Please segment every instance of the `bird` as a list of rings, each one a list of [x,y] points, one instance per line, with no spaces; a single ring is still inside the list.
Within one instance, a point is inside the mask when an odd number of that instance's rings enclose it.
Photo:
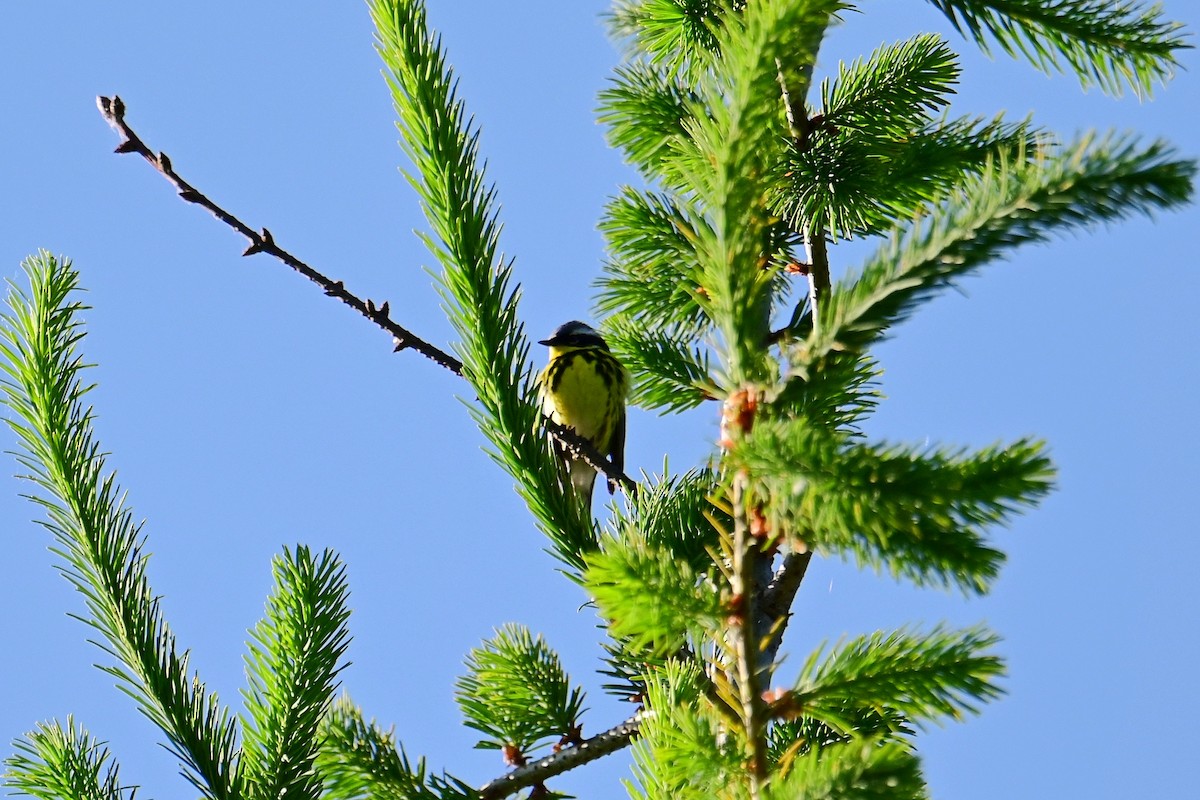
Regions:
[[[539,398],[543,414],[589,441],[598,452],[608,457],[618,472],[623,471],[626,428],[626,399],[629,383],[628,375],[622,364],[612,355],[604,338],[590,326],[577,319],[561,324],[547,339],[538,341],[549,348],[549,362],[537,378]],[[566,465],[572,490],[589,508],[596,475],[595,469],[582,459],[573,457],[563,447],[555,445]],[[609,493],[614,491],[615,483],[609,479]]]

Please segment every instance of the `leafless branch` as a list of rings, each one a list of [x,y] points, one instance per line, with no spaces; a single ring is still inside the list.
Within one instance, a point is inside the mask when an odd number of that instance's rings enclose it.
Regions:
[[[812,557],[812,551],[797,552],[793,551],[787,555],[769,583],[761,589],[762,593],[757,610],[759,617],[759,631],[770,632],[764,648],[764,659],[772,664],[781,645],[791,607],[796,594],[803,580]]]
[[[552,420],[547,417],[542,418],[547,431],[575,457],[582,459],[589,465],[607,478],[610,486],[619,485],[629,494],[637,492],[637,482],[613,466],[611,462],[596,449],[590,441],[580,436],[572,429]]]
[[[531,762],[491,781],[478,790],[481,800],[499,800],[525,788],[540,784],[550,778],[615,752],[629,745],[638,734],[642,711],[624,722],[576,745],[563,749],[548,757]]]
[[[259,252],[271,255],[321,287],[325,294],[340,300],[392,335],[396,351],[412,349],[457,374],[462,375],[462,363],[452,356],[418,337],[391,319],[387,302],[377,305],[371,300],[363,300],[346,290],[343,282],[330,279],[278,246],[267,228],[257,231],[215,203],[176,173],[166,153],[152,151],[124,120],[125,106],[119,96],[110,97],[97,97],[97,104],[103,116],[122,137],[116,153],[138,153],[169,181],[183,200],[199,205],[250,241],[244,253],[245,257]]]

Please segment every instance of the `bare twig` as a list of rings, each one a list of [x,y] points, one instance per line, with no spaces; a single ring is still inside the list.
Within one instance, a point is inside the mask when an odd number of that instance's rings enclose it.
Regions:
[[[565,748],[550,756],[529,763],[491,781],[478,790],[481,800],[499,800],[525,788],[539,784],[550,778],[615,752],[629,745],[638,734],[643,712],[639,712],[625,722],[573,746]]]
[[[138,153],[175,187],[180,198],[203,207],[219,220],[243,235],[250,243],[242,255],[265,253],[271,255],[321,287],[325,294],[340,300],[392,335],[396,351],[413,349],[458,375],[462,374],[462,362],[422,339],[390,319],[388,302],[377,305],[369,299],[364,301],[345,289],[343,282],[330,279],[278,246],[266,227],[258,232],[204,195],[175,172],[168,156],[164,152],[154,153],[126,123],[124,103],[119,96],[110,97],[97,97],[97,104],[103,116],[122,137],[116,153]]]
[[[377,305],[369,299],[363,300],[347,290],[342,281],[334,281],[278,246],[267,229],[255,230],[202,193],[176,173],[167,154],[150,149],[125,121],[125,105],[119,96],[107,97],[97,97],[97,105],[105,119],[122,137],[116,153],[135,153],[140,155],[169,181],[183,200],[203,207],[215,217],[245,237],[250,243],[242,255],[248,256],[259,252],[271,255],[321,287],[325,294],[340,300],[392,335],[395,352],[411,348],[461,377],[463,364],[451,355],[413,334],[390,318],[388,301]],[[545,418],[545,426],[548,432],[573,453],[609,479],[610,485],[618,484],[631,492],[637,483],[615,467],[588,441],[579,436],[573,431]]]
[[[577,434],[573,429],[556,422],[544,416],[543,421],[548,433],[552,436],[569,451],[571,456],[581,459],[608,479],[610,487],[620,485],[628,494],[633,495],[637,490],[637,483],[621,471],[616,469],[608,459],[597,450],[591,442]]]
[[[781,645],[793,600],[803,580],[812,557],[812,552],[807,550],[803,552],[793,551],[787,555],[769,583],[763,588],[758,610],[759,630],[770,632],[764,648],[763,660],[768,663],[773,663]]]

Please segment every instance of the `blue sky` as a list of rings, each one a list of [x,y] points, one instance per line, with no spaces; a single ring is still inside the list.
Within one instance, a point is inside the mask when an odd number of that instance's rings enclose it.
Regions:
[[[0,80],[7,111],[0,125],[0,271],[16,278],[20,259],[42,247],[74,258],[88,292],[86,357],[92,362],[99,435],[149,537],[150,576],[176,634],[203,678],[227,703],[239,704],[245,634],[263,611],[273,555],[295,541],[338,550],[348,565],[354,612],[346,690],[429,764],[479,785],[502,770],[495,753],[476,750],[451,698],[465,653],[507,621],[543,632],[590,695],[584,733],[598,733],[630,711],[600,694],[598,632],[578,590],[561,576],[507,477],[490,461],[459,397],[470,397],[462,382],[412,353],[393,355],[386,336],[265,256],[241,259],[242,240],[198,209],[180,202],[161,178],[136,157],[111,154],[118,140],[94,109],[96,94],[121,94],[132,126],[194,185],[360,295],[391,302],[393,317],[440,346],[453,341],[412,229],[425,227],[412,190],[396,170],[403,160],[363,4],[210,2],[203,4],[0,4]],[[977,600],[912,588],[829,559],[813,563],[788,636],[793,666],[821,641],[906,624],[988,622],[1005,637],[1009,694],[974,720],[925,732],[919,742],[935,798],[1188,796],[1192,783],[1197,613],[1195,488],[1200,434],[1194,303],[1200,292],[1195,240],[1200,214],[1193,208],[1023,249],[925,307],[880,349],[887,399],[866,427],[878,439],[980,446],[1029,434],[1046,437],[1061,473],[1058,492],[995,538],[1011,558],[992,596]],[[430,21],[443,32],[503,204],[504,250],[515,258],[527,331],[540,336],[565,319],[587,318],[604,248],[595,226],[605,200],[634,177],[594,123],[595,96],[618,57],[598,21],[605,2],[431,2]],[[0,649],[0,740],[12,740],[39,720],[71,714],[106,741],[146,797],[173,797],[186,790],[154,729],[92,664],[105,659],[75,619],[83,604],[60,577],[19,482],[4,480],[0,506],[5,556],[0,591],[8,647]],[[1001,56],[992,61],[953,34],[927,3],[871,3],[830,36],[818,71],[920,30],[946,31],[966,70],[951,113],[1026,116],[1058,132],[1114,128],[1170,138],[1186,156],[1200,156],[1196,51],[1182,53],[1185,70],[1151,102],[1110,98]],[[711,407],[674,418],[632,412],[627,462],[632,470],[684,469],[711,453],[717,424]],[[590,798],[619,798],[628,755],[574,773],[556,787]],[[1194,3],[1166,0],[1166,13],[1197,30]],[[862,250],[835,248],[834,272],[853,267]]]

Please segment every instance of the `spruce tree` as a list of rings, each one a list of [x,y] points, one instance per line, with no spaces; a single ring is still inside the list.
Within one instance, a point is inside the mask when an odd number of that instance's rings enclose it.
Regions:
[[[210,798],[489,798],[552,795],[555,776],[631,746],[635,765],[628,792],[635,798],[918,798],[927,796],[917,748],[921,726],[975,712],[1002,692],[998,635],[985,627],[882,630],[824,645],[787,638],[793,601],[814,554],[845,559],[913,584],[977,595],[990,591],[1005,557],[989,533],[1051,490],[1054,471],[1041,442],[1024,439],[977,450],[872,442],[859,426],[879,401],[874,346],[939,291],[1026,243],[1190,201],[1195,168],[1164,143],[1101,131],[1063,140],[1025,120],[959,118],[946,111],[960,70],[950,42],[932,34],[884,45],[814,85],[814,69],[828,28],[857,6],[830,0],[622,0],[610,15],[611,30],[628,52],[601,98],[600,119],[644,182],[618,191],[601,222],[610,257],[596,299],[605,334],[633,376],[633,404],[666,413],[705,409],[721,420],[721,440],[705,465],[633,481],[539,412],[511,260],[500,254],[497,192],[484,175],[478,136],[442,45],[417,0],[371,0],[370,7],[404,145],[429,227],[424,239],[442,267],[437,280],[458,339],[453,354],[424,340],[393,317],[218,206],[133,131],[120,98],[100,98],[101,111],[120,134],[119,152],[141,155],[179,190],[248,238],[248,252],[273,255],[388,332],[398,351],[412,349],[463,377],[493,458],[512,478],[566,577],[585,591],[608,638],[607,689],[637,709],[624,720],[584,720],[584,697],[543,637],[511,624],[469,654],[456,693],[465,721],[509,768],[481,788],[415,758],[348,698],[333,699],[349,636],[345,573],[335,553],[288,548],[273,562],[275,588],[248,645],[245,708],[240,715],[218,702],[189,668],[145,575],[145,540],[94,436],[85,380],[77,273],[68,260],[41,253],[25,262],[29,288],[10,291],[4,329],[5,391],[27,470],[65,575],[85,598],[85,619],[112,660],[106,668],[160,730],[195,790]],[[1146,95],[1171,76],[1184,36],[1155,8],[1080,0],[931,0],[967,39],[1108,92]],[[8,762],[8,786],[44,799],[131,796],[111,755],[70,718],[28,733]],[[564,490],[555,458],[558,446],[575,448],[621,488],[607,521],[600,524]],[[876,250],[860,264],[835,264],[831,245],[850,239],[873,242]],[[781,681],[777,667],[789,651],[803,662],[795,679]]]

